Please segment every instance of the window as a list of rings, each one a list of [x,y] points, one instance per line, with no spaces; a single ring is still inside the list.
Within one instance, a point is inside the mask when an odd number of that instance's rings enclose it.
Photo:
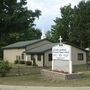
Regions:
[[[22,54],[22,59],[24,59],[24,54]]]
[[[78,60],[83,60],[83,53],[78,53]]]
[[[20,56],[18,54],[16,57],[16,60],[20,60]]]
[[[49,60],[47,61],[52,61],[52,54],[49,54],[48,57]]]
[[[41,61],[41,54],[38,54],[38,58],[37,56],[38,61]]]

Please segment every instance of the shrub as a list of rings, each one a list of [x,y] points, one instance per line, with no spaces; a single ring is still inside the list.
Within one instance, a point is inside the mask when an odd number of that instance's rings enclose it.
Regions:
[[[2,77],[6,76],[6,72],[7,73],[10,71],[11,67],[7,61],[0,61],[0,73]]]
[[[21,59],[20,64],[25,64],[25,61],[22,61]]]
[[[16,60],[15,59],[14,64],[18,64],[19,62],[20,61]]]
[[[21,60],[15,60],[14,63],[17,64],[25,64],[25,61]]]
[[[30,61],[26,61],[26,65],[32,65],[32,62]]]
[[[2,57],[1,59],[0,57],[0,61],[3,61]]]

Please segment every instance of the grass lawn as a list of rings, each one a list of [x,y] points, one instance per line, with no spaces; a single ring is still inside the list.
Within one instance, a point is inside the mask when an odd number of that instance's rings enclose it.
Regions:
[[[84,65],[86,64],[82,65],[75,65],[73,66],[73,70],[74,72],[78,72],[89,71],[90,69],[90,65]]]
[[[30,71],[30,74],[28,75],[18,76],[14,76],[0,77],[0,84],[3,85],[21,85],[36,86],[59,86],[57,87],[62,86],[60,87],[67,86],[69,87],[74,86],[72,87],[76,86],[74,87],[83,86],[90,86],[90,71],[88,70],[90,70],[89,68],[86,72],[85,66],[83,70],[82,66],[78,66],[75,68],[74,66],[75,70],[79,70],[79,72],[82,67],[84,74],[83,78],[75,80],[62,80],[58,81],[48,80],[44,80],[41,75],[40,72],[41,68],[36,67],[32,68],[34,67],[29,67]]]

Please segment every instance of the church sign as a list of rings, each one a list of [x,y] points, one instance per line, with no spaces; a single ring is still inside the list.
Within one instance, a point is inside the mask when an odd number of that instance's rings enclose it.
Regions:
[[[56,70],[60,71],[69,72],[71,75],[72,71],[72,63],[71,50],[71,46],[67,44],[63,44],[62,41],[61,35],[59,41],[60,39],[60,43],[57,45],[52,47],[52,70]]]
[[[68,45],[63,44],[62,46],[57,45],[57,46],[52,48],[52,52],[53,56],[52,54],[53,57],[52,57],[55,61],[55,59],[58,60],[58,59],[61,60],[71,60],[71,47]]]

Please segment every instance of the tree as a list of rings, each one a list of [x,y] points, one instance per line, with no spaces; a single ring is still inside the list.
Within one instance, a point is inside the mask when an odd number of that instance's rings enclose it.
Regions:
[[[27,4],[26,0],[19,0],[19,3],[18,0],[0,0],[0,50],[1,52],[1,47],[15,42],[18,41],[22,40],[26,40],[32,38],[33,38],[33,39],[37,37],[35,37],[31,36],[33,37],[27,38],[26,36],[28,33],[28,31],[30,35],[30,31],[31,31],[31,33],[35,31],[34,35],[35,34],[38,38],[38,33],[40,33],[37,29],[37,31],[33,29],[34,24],[35,26],[34,22],[37,17],[38,19],[41,14],[40,10],[34,10],[36,11],[29,10],[27,9],[26,4]],[[32,30],[28,30],[29,28]]]
[[[6,33],[15,32],[21,32],[26,29],[30,26],[31,26],[31,27],[35,24],[33,23],[36,17],[39,17],[40,13],[40,11],[39,10],[35,10],[35,12],[31,11],[33,10],[28,10],[26,6],[25,8],[26,3],[27,5],[26,0],[20,0],[20,2],[17,2],[17,0],[1,0],[0,3],[1,4],[0,7],[1,5],[0,12],[0,33],[4,33],[2,32]]]
[[[89,19],[90,15],[90,1],[84,2],[86,1],[81,1],[76,8],[75,6],[74,9],[74,15],[75,13],[74,17],[75,17],[74,22],[74,26],[73,33],[72,31],[70,38],[71,36],[70,41],[70,42],[74,43],[82,48],[90,47],[90,17]]]
[[[55,40],[53,41],[58,41],[59,36],[61,35],[63,37],[63,41],[64,41],[75,44],[76,45],[82,48],[90,47],[90,1],[84,2],[86,1],[81,1],[78,5],[73,8],[71,8],[71,5],[65,6],[61,8],[61,18],[55,18],[57,19],[53,21],[55,21],[55,25],[52,26],[52,32],[51,30],[52,38],[52,39],[54,38]]]
[[[47,31],[46,34],[46,38],[51,41],[51,36],[52,38],[51,34],[51,31]]]
[[[23,31],[20,33],[15,32],[9,33],[8,38],[6,38],[6,43],[11,43],[19,41],[31,40],[36,39],[40,39],[41,35],[41,31],[39,29],[31,28],[26,29],[28,30]]]
[[[23,40],[27,40],[40,39],[41,37],[41,31],[38,29],[33,28],[29,28],[23,33],[24,37],[23,35]]]
[[[56,25],[53,25],[51,30],[53,31],[51,31],[52,35],[52,39],[57,42],[58,42],[58,39],[61,34],[62,36],[64,41],[69,41],[69,36],[72,29],[73,24],[72,20],[73,22],[73,8],[72,10],[71,5],[67,5],[69,6],[65,6],[60,9],[61,11],[61,18],[56,18],[56,20],[54,20],[55,24]]]

